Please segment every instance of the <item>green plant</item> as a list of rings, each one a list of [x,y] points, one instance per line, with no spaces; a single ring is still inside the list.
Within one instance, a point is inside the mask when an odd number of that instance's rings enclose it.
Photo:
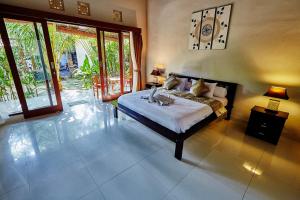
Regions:
[[[75,75],[75,77],[79,78],[82,82],[83,86],[83,88],[87,89],[91,88],[92,84],[92,76],[98,74],[99,74],[98,60],[93,59],[93,61],[92,59],[90,64],[90,62],[87,55],[86,55],[82,66],[80,66],[80,70],[77,71]]]

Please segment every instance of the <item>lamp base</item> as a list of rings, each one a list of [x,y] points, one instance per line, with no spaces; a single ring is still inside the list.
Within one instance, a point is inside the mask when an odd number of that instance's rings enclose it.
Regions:
[[[154,83],[156,84],[160,83],[158,81],[158,77],[156,76],[154,76]]]
[[[277,112],[278,114],[278,109],[280,102],[279,100],[274,99],[270,99],[267,107],[265,110],[267,112],[276,114]]]

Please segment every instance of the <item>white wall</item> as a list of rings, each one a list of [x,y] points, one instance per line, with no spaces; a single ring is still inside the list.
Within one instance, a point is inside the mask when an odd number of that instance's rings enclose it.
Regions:
[[[112,13],[113,9],[122,11],[123,15],[123,22],[119,24],[130,26],[142,28],[143,45],[142,64],[142,79],[144,84],[145,78],[145,63],[147,44],[147,23],[146,16],[147,18],[146,0],[85,0],[84,2],[90,3],[91,16],[84,16],[77,14],[77,0],[64,0],[65,11],[57,11],[49,8],[48,0],[0,0],[0,3],[17,6],[34,9],[50,12],[85,18],[97,20],[106,22],[117,23],[112,20]]]
[[[300,22],[300,0],[178,0],[148,0],[148,40],[149,42],[147,56],[147,74],[149,81],[151,78],[150,73],[154,64],[159,63],[165,64],[167,72],[188,73],[195,76],[203,76],[213,79],[229,81],[239,83],[240,85],[233,113],[233,118],[243,121],[245,126],[249,116],[251,107],[255,105],[266,106],[269,98],[261,96],[270,85],[280,85],[288,88],[288,92],[290,97],[288,101],[283,100],[280,106],[280,110],[287,111],[290,115],[285,127],[284,135],[300,140]],[[190,28],[191,13],[194,11],[226,4],[233,3],[232,15],[227,48],[226,50],[194,51],[188,50],[188,36]]]

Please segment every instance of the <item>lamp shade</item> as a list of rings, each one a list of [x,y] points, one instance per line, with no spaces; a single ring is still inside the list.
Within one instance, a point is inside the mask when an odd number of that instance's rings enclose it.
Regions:
[[[287,94],[287,89],[282,87],[273,86],[272,85],[264,95],[265,96],[276,98],[288,100],[289,98]]]
[[[153,72],[152,70],[151,75],[158,76],[162,75],[161,74],[159,70],[157,69],[153,69]]]

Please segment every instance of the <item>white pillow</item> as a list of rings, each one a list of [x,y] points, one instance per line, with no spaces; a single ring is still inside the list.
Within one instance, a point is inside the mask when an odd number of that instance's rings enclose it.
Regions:
[[[226,97],[227,93],[227,89],[223,87],[216,86],[214,91],[213,96],[224,98]]]
[[[175,78],[177,79],[181,82],[174,88],[178,91],[184,91],[185,89],[186,84],[188,80],[187,78]]]
[[[213,96],[217,83],[211,83],[205,82],[205,85],[209,88],[209,92],[205,93],[203,96],[210,98],[213,98]]]
[[[191,80],[193,86],[198,80],[192,79]]]

